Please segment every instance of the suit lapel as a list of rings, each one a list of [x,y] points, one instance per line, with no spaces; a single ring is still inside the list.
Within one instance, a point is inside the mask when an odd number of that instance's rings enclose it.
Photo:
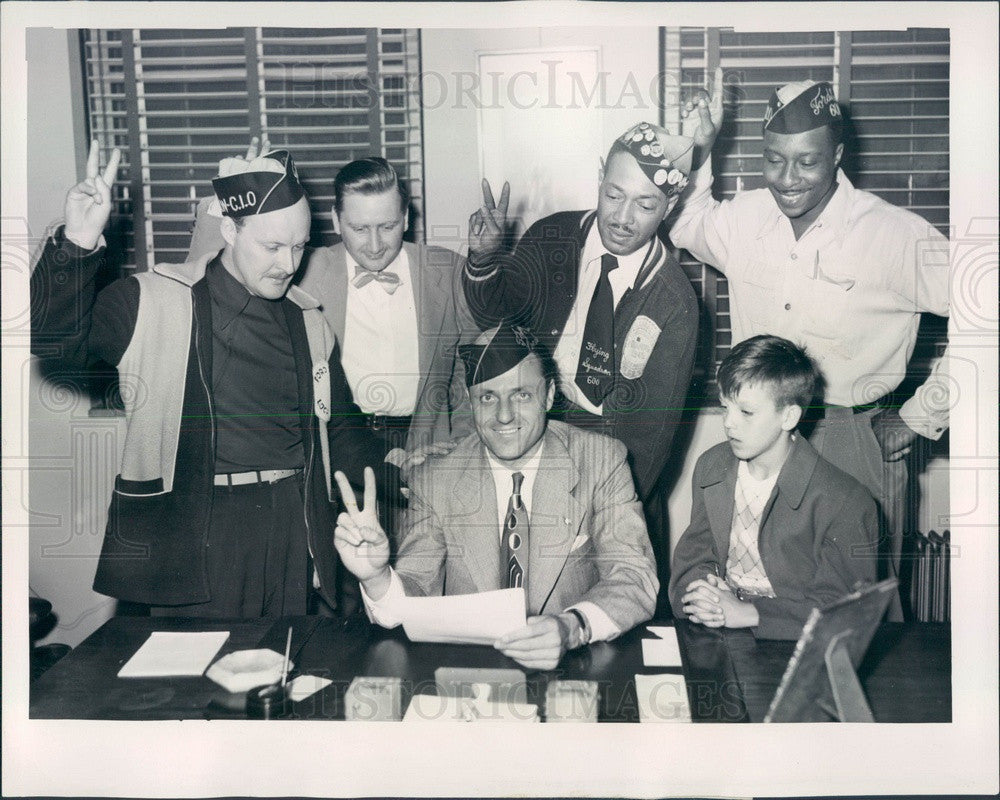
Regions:
[[[307,253],[308,260],[298,285],[321,304],[323,314],[342,349],[344,344],[347,292],[347,280],[346,249],[342,243],[329,247],[321,247]]]
[[[427,264],[427,252],[425,248],[404,241],[403,248],[407,255],[416,312],[418,343],[418,363],[420,376],[417,394],[417,409],[421,407],[422,396],[427,386],[427,380],[437,359],[439,345],[442,341],[440,334],[444,324],[447,297],[445,292],[441,290],[442,270]]]
[[[728,554],[735,500],[735,491],[738,462],[734,458],[731,463],[726,465],[724,473],[720,480],[704,487],[705,502],[710,524],[715,541],[718,555],[723,564]]]
[[[559,578],[584,519],[586,508],[576,497],[575,490],[579,480],[579,474],[561,437],[550,427],[546,433],[540,462],[533,490],[529,520],[530,530],[530,547],[528,567],[527,602],[529,614],[538,614],[543,609]]]
[[[495,486],[482,445],[478,440],[473,444],[473,452],[454,485],[454,490],[448,489],[448,494],[455,499],[458,509],[454,539],[478,591],[491,591],[499,588],[500,570],[500,536]]]

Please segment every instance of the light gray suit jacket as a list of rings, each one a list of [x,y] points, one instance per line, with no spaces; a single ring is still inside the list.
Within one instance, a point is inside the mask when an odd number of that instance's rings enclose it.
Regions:
[[[464,259],[448,249],[403,242],[413,280],[418,332],[418,364],[414,368],[419,370],[418,399],[407,440],[407,449],[411,450],[422,444],[464,436],[473,430],[471,414],[464,386],[463,369],[456,353],[458,344],[473,341],[479,332],[466,303],[460,280]],[[340,344],[344,349],[348,270],[346,246],[339,244],[307,250],[295,279],[297,284],[320,303],[322,313]],[[198,209],[188,258],[220,250],[224,245],[216,218],[207,215],[208,200],[202,200]]]
[[[626,447],[616,440],[555,421],[549,421],[532,495],[526,594],[528,614],[556,614],[583,600],[598,605],[623,632],[652,617],[658,590],[655,562],[627,459]],[[411,476],[409,507],[404,517],[394,568],[409,595],[467,594],[502,589],[497,501],[492,474],[481,442],[475,433],[461,441],[449,455],[430,459]]]

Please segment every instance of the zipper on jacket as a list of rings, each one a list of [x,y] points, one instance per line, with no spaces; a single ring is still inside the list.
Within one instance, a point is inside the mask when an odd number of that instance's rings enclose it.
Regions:
[[[210,429],[210,453],[214,472],[214,465],[216,450],[216,424],[211,390],[205,377],[200,342],[200,323],[198,317],[196,305],[192,297],[192,307],[195,326],[195,346],[199,375],[208,405]],[[207,517],[203,537],[203,549],[208,546],[211,520],[212,499],[210,495],[209,500],[209,513]]]

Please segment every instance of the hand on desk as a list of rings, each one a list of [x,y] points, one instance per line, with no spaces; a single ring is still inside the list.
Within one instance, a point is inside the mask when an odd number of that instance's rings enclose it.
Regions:
[[[371,599],[378,600],[385,594],[389,586],[390,574],[388,565],[390,550],[388,537],[378,521],[375,476],[372,468],[365,467],[364,508],[358,507],[353,489],[342,471],[336,471],[335,476],[346,510],[338,515],[334,536],[334,544],[345,567],[359,579]]]
[[[709,574],[706,578],[693,581],[686,587],[686,592],[681,599],[683,604],[682,609],[690,621],[712,627],[720,627],[724,626],[734,628],[753,627],[759,624],[759,616],[755,607],[751,602],[739,600],[734,594],[728,584],[721,577]]]
[[[564,653],[569,649],[568,644],[574,633],[573,626],[577,624],[571,615],[545,615],[529,617],[526,625],[522,628],[508,633],[495,642],[494,647],[508,657],[530,669],[550,670],[556,667]]]

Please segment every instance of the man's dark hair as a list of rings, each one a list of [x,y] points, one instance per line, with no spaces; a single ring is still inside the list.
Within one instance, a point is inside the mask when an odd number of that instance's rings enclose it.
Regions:
[[[394,189],[399,193],[401,210],[405,210],[409,202],[409,194],[396,172],[386,159],[372,156],[356,160],[344,166],[338,173],[334,181],[334,208],[338,214],[342,211],[345,194],[361,194],[370,195],[379,194]]]
[[[717,375],[720,396],[734,398],[744,386],[759,386],[769,388],[777,408],[795,405],[807,409],[817,391],[818,374],[815,365],[803,349],[786,339],[771,335],[759,335],[743,341],[734,346],[720,365]]]

